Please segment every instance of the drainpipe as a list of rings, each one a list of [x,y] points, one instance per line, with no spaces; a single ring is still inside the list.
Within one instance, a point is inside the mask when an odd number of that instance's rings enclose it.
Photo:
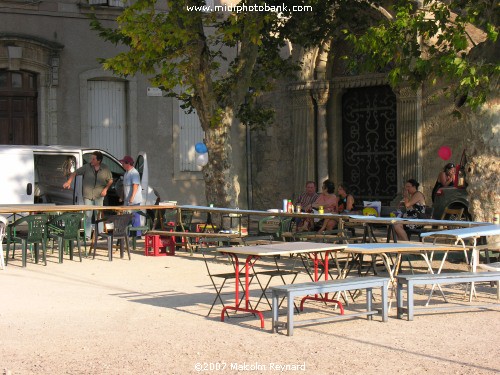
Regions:
[[[252,162],[251,147],[251,143],[250,126],[246,123],[246,143],[247,165],[247,199],[248,209],[253,209],[253,197],[252,176]]]
[[[250,128],[249,124],[245,124],[246,126],[246,152],[247,158],[246,156],[247,166],[247,201],[248,209],[253,209],[253,196],[252,173],[252,165],[251,142],[251,135]],[[252,95],[254,93],[255,89],[249,86],[248,90],[248,94]],[[245,96],[244,106],[248,106],[247,100],[247,96]]]

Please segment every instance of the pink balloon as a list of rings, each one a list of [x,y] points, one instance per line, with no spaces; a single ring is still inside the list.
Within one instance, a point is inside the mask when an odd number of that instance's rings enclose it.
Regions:
[[[438,152],[439,157],[445,161],[451,158],[452,154],[450,147],[446,146],[441,146]]]

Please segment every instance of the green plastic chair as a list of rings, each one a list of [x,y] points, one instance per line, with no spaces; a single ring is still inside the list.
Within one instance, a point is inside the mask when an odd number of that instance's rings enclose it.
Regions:
[[[113,244],[114,240],[119,240],[120,248],[120,258],[123,258],[124,254],[124,245],[125,245],[129,260],[131,259],[129,245],[129,226],[132,220],[132,214],[125,214],[121,215],[113,215],[97,221],[96,224],[97,229],[100,221],[106,224],[112,224],[113,228],[106,232],[98,233],[99,237],[107,239],[108,255],[109,262],[113,260]],[[97,244],[97,235],[94,238],[93,251],[93,259],[95,259]]]
[[[80,241],[81,234],[80,231],[84,214],[85,213],[63,213],[63,214],[56,216],[47,223],[48,237],[58,240],[59,263],[63,263],[63,255],[66,248],[69,247],[69,254],[70,260],[73,260],[73,242],[76,241],[77,245],[80,262],[82,261]],[[83,237],[85,252],[86,254],[86,244],[85,235]]]
[[[7,266],[9,254],[11,244],[13,244],[12,258],[14,260],[15,244],[19,242],[22,246],[22,267],[26,267],[27,261],[27,251],[28,245],[33,245],[34,249],[35,264],[39,262],[39,249],[38,245],[42,243],[44,265],[46,265],[46,243],[47,235],[46,224],[48,220],[48,215],[44,214],[35,214],[23,217],[15,221],[8,226],[6,243],[7,247],[7,250],[5,262]]]

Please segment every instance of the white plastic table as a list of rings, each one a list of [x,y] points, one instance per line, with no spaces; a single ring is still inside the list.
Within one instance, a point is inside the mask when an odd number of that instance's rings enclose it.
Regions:
[[[396,286],[396,277],[398,273],[403,254],[413,254],[420,255],[426,263],[429,273],[440,273],[444,262],[446,258],[446,254],[451,251],[462,251],[464,248],[453,245],[446,245],[417,242],[400,242],[398,243],[375,243],[353,244],[347,245],[345,252],[350,254],[369,255],[374,257],[379,256],[382,260],[387,271],[394,291]],[[433,253],[438,251],[444,253],[443,259],[437,271],[433,270],[431,261],[428,254]],[[388,254],[396,254],[396,259],[392,264]],[[442,297],[446,300],[443,291],[441,290]]]
[[[500,236],[500,225],[491,224],[489,225],[483,225],[475,227],[440,231],[423,233],[421,236],[423,240],[430,239],[434,241],[434,243],[439,239],[447,239],[452,241],[456,244],[461,244],[465,250],[467,248],[472,248],[472,258],[470,263],[472,272],[476,272],[479,261],[479,250],[477,242],[478,238],[483,237]],[[471,301],[474,293],[474,285],[472,282],[469,301]],[[471,245],[465,245],[467,240],[473,241]]]
[[[500,225],[490,224],[492,225],[484,225],[475,227],[429,232],[421,234],[423,241],[427,238],[434,240],[435,243],[437,239],[448,239],[453,241],[457,244],[461,244],[464,248],[469,246],[465,245],[465,240],[472,240],[472,250],[473,250],[471,262],[472,271],[476,273],[477,264],[479,260],[479,255],[477,245],[478,238],[496,236],[500,235]]]
[[[375,236],[374,238],[372,225],[387,225],[387,243],[392,238],[394,242],[397,242],[397,238],[393,226],[396,224],[406,225],[411,224],[422,226],[444,226],[469,227],[484,226],[488,224],[483,222],[461,221],[450,220],[422,219],[399,217],[381,217],[358,215],[350,215],[348,220],[350,223],[361,224],[365,226],[365,243],[367,239],[371,242],[371,238],[368,238],[370,234],[366,228],[370,228],[373,239],[377,242]]]

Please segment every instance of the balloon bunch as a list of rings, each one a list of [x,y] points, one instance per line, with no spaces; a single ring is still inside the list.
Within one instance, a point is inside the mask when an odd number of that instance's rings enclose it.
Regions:
[[[195,151],[200,155],[197,155],[196,161],[196,165],[200,167],[204,167],[208,162],[208,150],[206,146],[203,142],[197,142],[195,146]]]

